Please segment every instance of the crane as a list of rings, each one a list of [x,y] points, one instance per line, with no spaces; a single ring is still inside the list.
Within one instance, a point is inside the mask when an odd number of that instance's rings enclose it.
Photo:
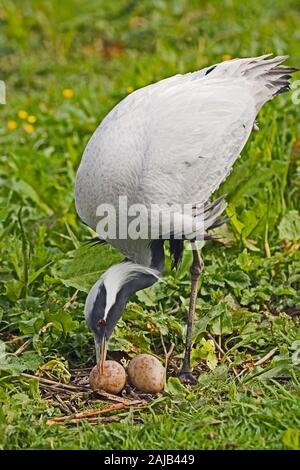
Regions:
[[[135,91],[125,98],[111,110],[98,127],[87,144],[77,173],[75,187],[75,204],[80,219],[97,233],[97,241],[112,244],[124,257],[124,261],[110,267],[92,287],[86,299],[84,312],[86,322],[94,337],[98,364],[103,368],[109,340],[130,296],[139,290],[144,289],[161,279],[164,271],[165,259],[164,246],[168,240],[174,266],[179,265],[185,245],[191,246],[193,258],[191,269],[191,291],[187,322],[187,332],[184,359],[179,375],[182,382],[194,384],[196,380],[191,371],[190,362],[193,323],[195,312],[199,279],[203,269],[203,262],[197,241],[206,238],[208,230],[226,222],[220,217],[226,206],[223,196],[210,203],[210,198],[228,175],[256,125],[255,119],[262,106],[274,97],[289,90],[289,78],[297,69],[281,65],[288,58],[284,56],[271,58],[269,54],[258,57],[229,60],[191,73],[175,75]],[[137,207],[144,216],[136,221]],[[109,210],[110,229],[107,219]]]

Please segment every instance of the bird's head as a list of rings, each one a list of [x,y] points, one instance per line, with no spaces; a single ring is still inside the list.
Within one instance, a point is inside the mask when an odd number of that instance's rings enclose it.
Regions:
[[[87,297],[85,305],[85,319],[88,327],[93,334],[95,343],[97,363],[102,373],[105,360],[108,342],[116,325],[124,310],[127,302],[131,294],[141,289],[148,287],[158,280],[160,272],[156,270],[127,261],[122,263],[115,265],[108,269],[104,274],[94,285],[91,289]]]

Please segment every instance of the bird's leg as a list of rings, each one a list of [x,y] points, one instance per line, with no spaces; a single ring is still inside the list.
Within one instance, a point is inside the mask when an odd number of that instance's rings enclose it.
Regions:
[[[187,325],[187,334],[186,341],[184,358],[182,367],[178,375],[182,383],[188,383],[194,385],[198,382],[197,381],[191,372],[190,361],[190,357],[192,341],[192,336],[193,322],[195,313],[199,281],[204,265],[198,248],[195,241],[194,243],[193,250],[193,262],[191,268],[191,281],[192,281]]]

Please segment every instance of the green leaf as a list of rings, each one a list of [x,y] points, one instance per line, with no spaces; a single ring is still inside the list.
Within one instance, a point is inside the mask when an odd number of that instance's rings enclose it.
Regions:
[[[38,333],[38,332],[45,323],[45,318],[43,313],[39,313],[41,314],[34,316],[28,320],[21,320],[19,323],[19,327],[21,332],[25,334],[31,334]]]
[[[287,361],[283,361],[283,363],[277,366],[269,368],[268,370],[263,369],[262,368],[263,372],[256,374],[257,369],[255,368],[252,371],[259,381],[266,381],[270,379],[278,376],[284,373],[289,373],[290,369],[290,363]],[[259,371],[261,369],[259,368],[258,368]]]
[[[210,339],[206,340],[205,338],[202,338],[199,345],[195,348],[192,349],[191,354],[191,358],[192,366],[196,365],[199,359],[203,359],[205,360],[208,367],[212,370],[214,370],[217,365],[218,362],[217,357],[215,353],[215,347],[214,342]]]
[[[225,280],[230,286],[235,288],[235,287],[239,286],[244,288],[249,286],[251,282],[249,277],[245,272],[238,270],[225,274]]]
[[[33,352],[23,353],[21,357],[11,356],[4,356],[0,357],[0,370],[7,372],[9,372],[14,375],[18,375],[25,371],[36,371],[39,365],[43,362],[42,358]]]
[[[236,262],[238,266],[243,270],[241,271],[251,271],[255,269],[256,269],[256,265],[254,261],[253,256],[248,253],[247,249],[244,249],[239,255],[237,258]]]
[[[43,201],[37,192],[30,184],[23,180],[14,180],[13,183],[11,181],[10,184],[14,191],[15,191],[20,194],[21,197],[29,198],[30,199],[48,215],[52,215],[53,214],[53,210]]]
[[[144,306],[151,307],[152,307],[156,305],[155,293],[153,296],[153,291],[150,290],[150,288],[148,289],[142,290],[137,292],[136,295],[137,299],[138,297],[139,302],[141,302],[146,305]]]
[[[297,210],[291,210],[284,215],[279,225],[279,236],[281,240],[294,241],[294,242],[299,241],[300,237],[300,216]]]
[[[188,390],[181,384],[180,380],[176,377],[170,377],[167,382],[166,388],[166,392],[173,396],[185,396],[188,392]]]
[[[17,301],[20,298],[23,286],[23,282],[20,281],[15,279],[14,279],[7,281],[5,284],[6,294],[7,298],[13,302]]]
[[[87,293],[91,287],[108,268],[122,259],[121,255],[119,254],[109,246],[97,246],[84,246],[68,254],[68,258],[58,261],[52,268],[52,275],[63,283],[66,287],[73,287]]]
[[[78,322],[73,320],[70,313],[66,311],[61,311],[61,312],[54,314],[47,312],[45,312],[45,322],[48,323],[52,323],[54,327],[58,330],[64,332],[62,333],[66,334],[76,329]]]
[[[217,335],[227,335],[232,333],[233,331],[233,327],[232,314],[226,309],[225,308],[221,315],[217,318],[215,318],[211,324],[211,328],[210,329],[212,334]]]
[[[210,370],[214,370],[217,367],[218,361],[216,354],[213,352],[209,352],[206,359],[207,366],[208,366]]]

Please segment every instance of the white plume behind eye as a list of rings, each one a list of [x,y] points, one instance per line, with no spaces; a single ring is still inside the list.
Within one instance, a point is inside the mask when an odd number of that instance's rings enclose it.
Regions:
[[[104,314],[104,319],[106,319],[108,313],[111,308],[114,304],[118,293],[121,289],[124,284],[130,280],[134,278],[140,273],[149,274],[159,279],[160,272],[154,269],[137,264],[128,261],[115,265],[108,269],[102,277],[102,280],[106,289],[107,294],[105,311]]]

